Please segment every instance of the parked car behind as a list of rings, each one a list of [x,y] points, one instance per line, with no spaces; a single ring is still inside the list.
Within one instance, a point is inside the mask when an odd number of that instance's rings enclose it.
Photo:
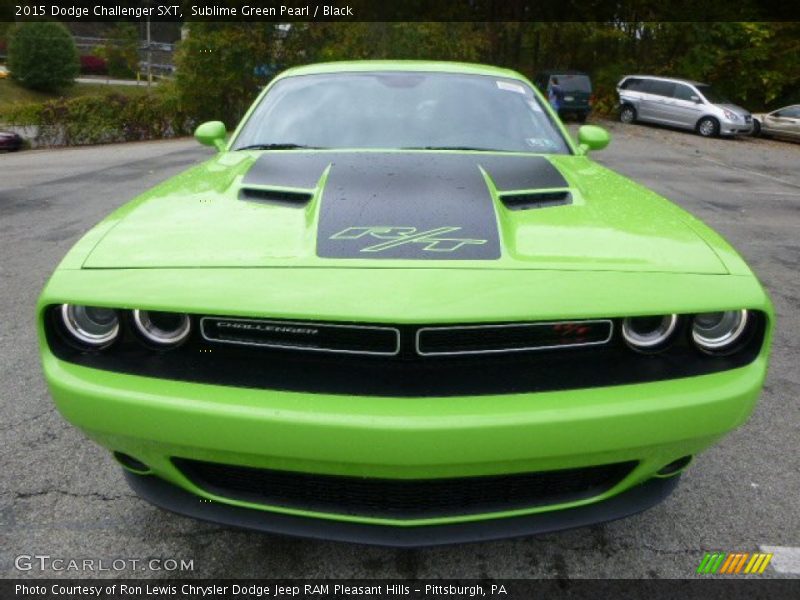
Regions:
[[[758,135],[762,134],[772,136],[800,141],[800,105],[792,105],[767,113],[753,114],[753,134]]]
[[[693,130],[703,137],[730,136],[750,133],[753,127],[751,114],[745,109],[732,103],[708,84],[681,79],[640,75],[624,76],[617,86],[620,106],[620,120],[625,123],[631,123],[637,121],[657,123]]]
[[[10,72],[8,70],[6,66],[0,65],[0,79],[4,79],[9,77],[10,76]]]
[[[23,143],[22,138],[17,133],[6,131],[0,131],[0,151],[7,151],[11,152],[20,150]]]
[[[550,70],[538,73],[534,79],[534,83],[546,97],[550,83],[554,77],[558,80],[559,84],[564,92],[564,100],[559,111],[560,117],[569,114],[575,116],[579,122],[585,122],[591,110],[592,83],[590,77],[585,73],[577,71],[561,70]]]

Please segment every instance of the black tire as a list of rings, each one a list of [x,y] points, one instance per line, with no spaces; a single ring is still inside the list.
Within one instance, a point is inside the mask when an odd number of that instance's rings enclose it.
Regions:
[[[696,131],[700,136],[711,138],[719,136],[720,127],[719,123],[714,117],[704,117],[697,122]]]
[[[581,123],[585,123],[587,119],[588,115],[588,113],[577,113],[576,116],[578,122]]]
[[[630,124],[635,123],[637,117],[637,113],[635,108],[629,104],[624,104],[620,110],[619,118],[622,123]]]
[[[757,137],[761,135],[761,126],[760,121],[756,120],[758,119],[753,119],[753,128],[751,134],[752,136]]]

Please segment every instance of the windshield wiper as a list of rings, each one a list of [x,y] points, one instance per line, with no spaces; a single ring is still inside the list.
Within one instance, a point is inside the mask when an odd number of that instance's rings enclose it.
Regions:
[[[467,151],[501,152],[502,150],[491,148],[464,146],[421,146],[419,147],[402,147],[403,150],[444,150]]]
[[[268,144],[254,144],[236,148],[236,151],[245,150],[278,150],[301,149],[325,149],[321,147],[292,143],[270,143]]]

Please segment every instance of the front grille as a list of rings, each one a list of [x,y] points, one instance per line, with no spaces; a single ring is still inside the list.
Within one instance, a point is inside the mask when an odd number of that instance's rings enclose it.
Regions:
[[[636,466],[636,462],[629,462],[562,470],[505,475],[456,478],[406,480],[367,478],[313,474],[271,470],[176,458],[172,461],[195,485],[214,495],[266,505],[337,514],[406,519],[486,513],[556,504],[584,499],[600,495],[621,481]]]
[[[509,352],[596,345],[608,343],[612,337],[613,325],[610,320],[598,320],[594,321],[577,321],[546,323],[464,326],[426,327],[417,330],[417,352],[421,355],[446,355]]]
[[[209,342],[293,350],[393,356],[399,354],[403,345],[400,329],[394,327],[219,317],[201,317],[200,324],[202,337]],[[545,323],[524,323],[422,327],[415,330],[406,328],[405,335],[413,338],[414,352],[422,356],[513,352],[606,344],[611,340],[613,329],[612,320],[586,320]]]

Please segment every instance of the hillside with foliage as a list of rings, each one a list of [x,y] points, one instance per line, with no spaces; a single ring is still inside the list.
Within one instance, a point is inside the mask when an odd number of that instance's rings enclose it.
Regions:
[[[588,72],[594,78],[599,111],[613,110],[615,83],[626,73],[644,73],[684,77],[711,83],[736,101],[753,110],[800,101],[800,22],[657,22],[621,21],[605,23],[587,22],[431,23],[297,23],[281,30],[271,23],[191,23],[189,38],[179,48],[177,90],[187,110],[207,118],[223,118],[232,126],[267,79],[257,74],[260,66],[269,67],[268,71],[305,63],[354,59],[430,59],[483,62],[511,68],[531,77],[539,70],[553,68],[576,69]]]

